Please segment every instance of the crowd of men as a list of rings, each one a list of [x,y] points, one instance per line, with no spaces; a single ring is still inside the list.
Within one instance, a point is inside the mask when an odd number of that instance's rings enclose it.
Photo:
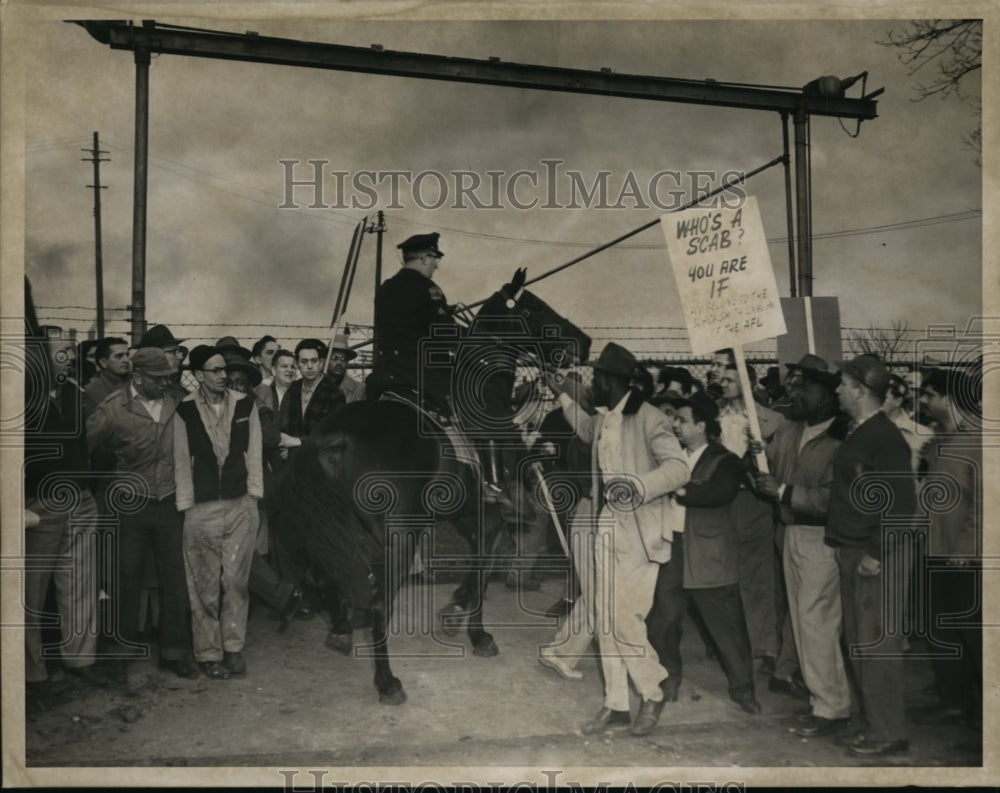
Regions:
[[[553,609],[565,617],[555,638],[539,650],[539,661],[569,681],[584,678],[576,667],[596,638],[605,687],[604,707],[581,729],[586,735],[625,728],[640,736],[654,729],[666,705],[677,700],[683,677],[681,626],[690,614],[708,653],[719,659],[733,703],[748,714],[760,714],[754,673],[767,674],[769,690],[803,700],[795,733],[803,737],[830,736],[858,757],[880,757],[909,751],[902,668],[905,650],[899,616],[929,587],[931,609],[924,633],[935,646],[962,648],[935,658],[935,687],[941,703],[921,716],[982,725],[982,666],[979,563],[982,488],[979,379],[955,367],[922,371],[918,398],[873,355],[832,363],[813,354],[768,375],[746,396],[731,350],[719,350],[704,385],[683,368],[662,367],[655,377],[626,349],[613,341],[589,364],[590,386],[578,373],[545,369],[533,393],[549,389],[559,404],[537,422],[511,427],[552,454],[548,470],[574,471],[588,481],[578,502],[556,517],[569,531],[573,574],[567,597]],[[282,469],[318,423],[350,401],[380,397],[406,400],[444,420],[456,408],[452,385],[422,371],[418,345],[438,325],[456,322],[432,276],[442,256],[435,233],[402,242],[403,268],[379,289],[374,310],[378,351],[372,378],[364,385],[347,374],[355,352],[340,335],[331,344],[305,338],[289,351],[267,335],[246,349],[231,335],[187,351],[163,324],[151,328],[134,348],[118,337],[93,344],[94,373],[84,381],[75,345],[52,327],[34,330],[48,360],[46,376],[25,378],[30,421],[25,435],[26,673],[29,697],[57,699],[64,685],[44,657],[41,620],[51,582],[61,623],[60,655],[64,672],[97,687],[109,684],[107,665],[97,665],[100,601],[111,603],[110,642],[101,652],[119,657],[126,684],[139,686],[149,677],[150,590],[156,589],[158,664],[179,677],[224,679],[248,673],[243,653],[251,594],[269,607],[281,627],[314,616],[295,565],[284,559],[269,530],[281,508],[275,487]],[[481,454],[487,497],[507,505],[502,463],[487,444]],[[937,512],[918,492],[945,484],[960,491]],[[98,536],[113,524],[114,558],[100,558]],[[510,301],[521,293],[522,272],[501,288]],[[629,681],[643,700],[634,718],[629,707]],[[923,546],[928,545],[915,570],[906,549]],[[194,377],[193,389],[181,385],[185,368]],[[958,612],[965,621],[935,619]]]
[[[538,660],[569,681],[584,678],[576,667],[596,633],[604,672],[605,706],[581,729],[586,735],[624,728],[639,736],[653,729],[667,703],[677,701],[682,678],[681,623],[689,607],[709,654],[719,658],[733,702],[750,715],[762,712],[755,695],[754,668],[769,677],[768,689],[809,703],[796,712],[795,735],[810,738],[828,736],[856,757],[884,757],[909,751],[903,668],[909,635],[925,639],[931,648],[939,703],[916,712],[919,723],[959,723],[981,731],[982,707],[981,554],[981,388],[977,378],[959,367],[923,370],[917,400],[912,399],[908,382],[890,372],[875,355],[861,355],[833,366],[812,353],[789,365],[782,389],[754,390],[754,428],[731,350],[719,350],[704,385],[683,369],[663,368],[656,391],[642,404],[641,367],[629,351],[611,342],[593,364],[593,417],[579,411],[576,398],[562,392],[559,405],[579,436],[591,443],[593,487],[571,522],[578,590],[568,619]],[[616,508],[613,489],[624,476],[638,493]],[[644,702],[634,718],[629,711],[626,682],[630,679]],[[944,488],[953,488],[951,499],[938,500]]]
[[[275,487],[281,468],[317,422],[347,402],[364,398],[364,387],[347,374],[347,363],[358,355],[339,334],[330,347],[319,339],[303,339],[293,350],[281,349],[273,337],[265,336],[247,350],[231,335],[188,351],[166,326],[156,325],[133,348],[122,338],[106,337],[93,346],[96,371],[82,385],[76,345],[53,326],[38,327],[36,339],[48,360],[50,376],[26,381],[26,399],[42,419],[26,432],[25,492],[27,569],[25,596],[28,619],[26,638],[28,694],[43,702],[58,699],[69,683],[65,677],[51,678],[43,654],[41,618],[52,581],[63,633],[59,644],[64,672],[91,685],[104,686],[117,674],[131,686],[142,686],[151,674],[147,627],[156,622],[159,666],[184,678],[226,679],[247,673],[243,652],[251,593],[272,610],[283,629],[291,619],[312,617],[298,582],[283,576],[268,530],[276,510]],[[113,525],[114,553],[98,559],[102,528]],[[109,657],[121,661],[113,671],[96,660]],[[111,612],[99,620],[99,601],[109,601]],[[193,375],[194,389],[181,385],[184,370]],[[43,453],[55,442],[61,444],[59,456]],[[155,591],[156,617],[149,612],[150,592]],[[51,562],[58,557],[72,560],[72,567]]]

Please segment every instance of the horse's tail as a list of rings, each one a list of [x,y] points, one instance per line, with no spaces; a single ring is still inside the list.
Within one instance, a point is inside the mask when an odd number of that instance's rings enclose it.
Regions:
[[[316,568],[324,578],[332,578],[357,607],[366,606],[371,594],[368,576],[372,561],[381,551],[379,544],[366,528],[354,509],[351,489],[342,481],[331,481],[322,469],[316,444],[307,440],[294,454],[282,473],[279,485],[279,507],[277,516],[276,541],[282,544],[286,555],[297,559],[302,568]]]

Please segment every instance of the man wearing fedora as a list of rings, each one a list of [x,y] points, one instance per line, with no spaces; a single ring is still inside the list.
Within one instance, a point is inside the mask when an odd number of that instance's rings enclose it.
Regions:
[[[824,541],[835,549],[839,567],[845,638],[852,657],[868,727],[849,744],[849,754],[860,757],[879,757],[908,751],[904,706],[903,639],[901,633],[887,631],[887,612],[899,612],[903,597],[900,542],[887,542],[885,524],[908,530],[916,508],[915,479],[910,469],[910,450],[899,430],[881,410],[890,381],[889,372],[875,355],[863,355],[840,363],[841,382],[837,389],[840,406],[852,419],[845,441],[835,453]]]
[[[178,405],[174,427],[174,461],[177,508],[184,513],[183,545],[192,616],[194,655],[205,675],[216,680],[246,673],[242,651],[245,640],[248,603],[248,580],[259,519],[257,502],[263,495],[262,447],[260,423],[254,397],[227,389],[226,357],[217,347],[200,345],[191,351],[190,365],[199,387]]]
[[[347,364],[357,357],[357,352],[349,348],[346,334],[337,334],[329,350],[329,365],[327,369],[327,378],[343,392],[347,403],[365,399],[366,394],[365,386],[347,374]]]
[[[170,330],[165,325],[159,324],[149,329],[140,339],[137,349],[150,348],[160,348],[166,355],[168,360],[174,371],[169,388],[181,399],[187,396],[187,390],[181,382],[181,366],[186,355],[186,350],[181,344],[185,339],[174,338]]]
[[[771,474],[756,474],[757,490],[778,504],[779,530],[783,535],[782,554],[790,620],[802,676],[809,693],[810,707],[796,714],[800,724],[793,730],[798,736],[813,737],[841,731],[847,723],[851,706],[849,685],[841,647],[842,617],[839,571],[835,550],[825,543],[825,526],[833,477],[833,461],[844,439],[846,427],[841,417],[836,390],[840,381],[823,358],[809,353],[795,364],[787,364],[786,385],[793,404],[789,422],[779,427],[766,449]]]
[[[148,548],[152,549],[159,582],[160,666],[190,679],[200,675],[192,653],[189,600],[182,547],[183,514],[176,508],[174,467],[174,418],[180,399],[169,387],[175,369],[165,353],[155,346],[137,350],[133,358],[129,385],[103,401],[87,422],[88,443],[94,452],[106,452],[114,459],[116,475],[123,487],[141,486],[137,503],[119,515],[117,532],[118,588],[114,595],[120,637],[128,643],[140,643],[140,602],[143,564]],[[142,663],[130,663],[125,670],[131,684],[139,683],[145,667]]]
[[[644,735],[655,727],[665,702],[660,685],[667,675],[647,637],[645,618],[651,607],[660,564],[670,559],[672,533],[677,515],[668,494],[684,486],[689,478],[688,465],[666,415],[644,401],[640,390],[641,368],[631,351],[611,341],[593,365],[593,399],[600,412],[592,418],[580,410],[565,392],[554,373],[547,373],[547,383],[558,395],[566,419],[582,439],[592,444],[591,485],[596,522],[595,561],[598,638],[605,683],[604,707],[582,729],[585,734],[595,734],[630,724],[629,685],[630,678],[643,701],[630,729],[634,735]]]

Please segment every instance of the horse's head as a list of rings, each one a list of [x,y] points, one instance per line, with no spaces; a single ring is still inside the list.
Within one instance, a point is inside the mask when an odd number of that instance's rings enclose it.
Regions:
[[[469,333],[471,337],[492,337],[501,343],[515,346],[522,354],[533,357],[534,364],[565,367],[587,360],[590,352],[591,338],[573,323],[556,312],[546,302],[527,290],[520,290],[515,300],[503,290],[499,290],[485,301],[471,324]]]

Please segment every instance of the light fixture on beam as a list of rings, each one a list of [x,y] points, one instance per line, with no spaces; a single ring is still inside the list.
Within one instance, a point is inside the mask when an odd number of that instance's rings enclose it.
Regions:
[[[806,84],[803,89],[804,93],[827,98],[841,98],[845,96],[846,91],[860,80],[866,80],[868,73],[864,71],[855,76],[843,79],[830,75],[818,78]]]

